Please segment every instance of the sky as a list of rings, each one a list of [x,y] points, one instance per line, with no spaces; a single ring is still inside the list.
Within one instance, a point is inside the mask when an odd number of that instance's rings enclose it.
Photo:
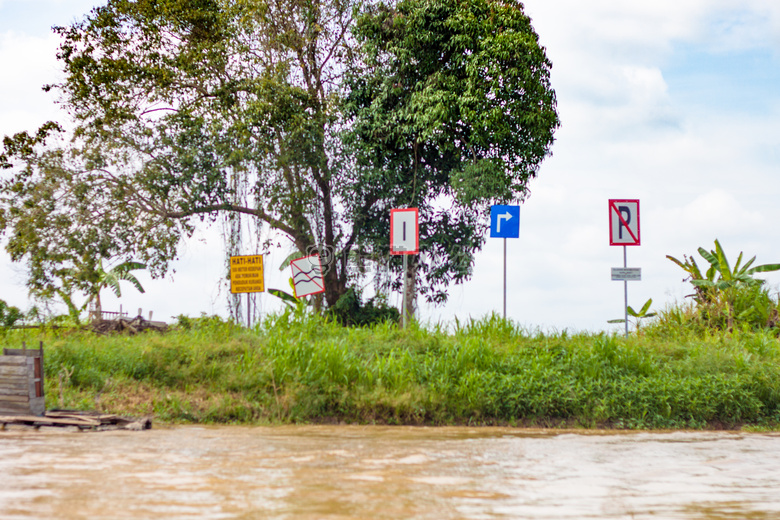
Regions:
[[[628,303],[636,309],[652,297],[652,311],[679,304],[692,289],[683,271],[665,256],[695,255],[699,246],[712,249],[717,238],[732,262],[742,250],[748,258],[757,255],[757,264],[780,262],[780,4],[775,0],[660,0],[627,2],[623,0],[528,0],[523,4],[553,64],[551,82],[556,92],[561,123],[551,153],[530,185],[530,196],[522,206],[519,238],[507,240],[507,317],[532,331],[615,331],[621,328],[606,321],[624,316],[624,283],[611,280],[611,268],[623,266],[623,247],[609,245],[608,199],[639,199],[642,245],[627,248],[627,266],[642,268],[642,280],[628,283]],[[98,3],[94,0],[0,0],[0,136],[34,128],[49,119],[61,120],[54,95],[42,92],[41,85],[57,81],[61,74],[55,57],[58,41],[49,28],[78,20]],[[138,275],[146,291],[143,295],[126,285],[121,300],[105,293],[104,310],[153,311],[155,319],[170,321],[174,315],[228,314],[224,274],[225,260],[218,229],[204,229],[182,247],[172,273],[160,280]],[[449,324],[503,311],[503,239],[488,238],[468,283],[451,286],[448,304],[436,307],[420,302],[420,321]],[[4,251],[0,253],[0,298],[24,310],[29,308],[22,265],[12,264]],[[267,287],[287,288],[288,272],[277,269],[287,252],[277,249],[265,258]],[[258,298],[261,313],[275,312],[280,305],[265,293]],[[780,287],[779,273],[765,274],[773,293]],[[390,301],[399,305],[401,295],[393,294]]]

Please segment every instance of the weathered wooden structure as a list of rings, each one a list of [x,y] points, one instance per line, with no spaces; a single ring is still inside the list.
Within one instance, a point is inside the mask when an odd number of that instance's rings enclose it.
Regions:
[[[42,416],[22,415],[4,416],[0,414],[0,430],[4,429],[9,425],[38,428],[43,427],[76,427],[80,430],[90,430],[99,431],[123,429],[128,430],[144,430],[152,428],[152,417],[137,419],[119,416],[112,414],[103,414],[96,412],[68,410],[53,410],[45,412]]]
[[[23,349],[12,349],[4,348],[0,361],[0,415],[28,415],[42,416],[45,412],[44,381],[43,346],[42,341],[38,349],[27,349],[23,343]]]

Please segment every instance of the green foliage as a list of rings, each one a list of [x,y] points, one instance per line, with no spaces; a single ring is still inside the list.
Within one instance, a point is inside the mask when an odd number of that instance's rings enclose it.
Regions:
[[[656,316],[656,313],[652,312],[649,312],[649,309],[652,304],[652,299],[648,299],[642,307],[639,312],[636,311],[630,306],[627,307],[627,311],[629,315],[638,319],[647,318]]]
[[[332,317],[339,323],[345,326],[369,326],[385,322],[396,323],[400,322],[400,313],[398,309],[391,307],[379,297],[375,297],[371,298],[364,303],[359,292],[352,288],[347,291],[339,300],[336,304],[328,309],[326,315]]]
[[[24,313],[14,306],[8,305],[6,301],[0,300],[0,329],[8,328],[13,326],[25,318]]]
[[[403,1],[396,7],[352,1],[266,3],[163,0],[157,3],[110,0],[79,22],[54,29],[62,39],[58,56],[64,69],[64,82],[46,87],[60,92],[63,104],[76,119],[75,140],[55,147],[45,141],[59,126],[50,122],[33,136],[23,133],[6,140],[0,164],[15,171],[0,202],[0,229],[10,230],[9,252],[16,261],[25,259],[42,296],[51,297],[60,289],[71,295],[65,283],[56,286],[60,266],[86,259],[140,258],[155,276],[166,272],[181,239],[190,235],[198,219],[214,219],[223,213],[252,217],[288,236],[298,251],[324,251],[335,260],[325,275],[325,298],[331,306],[347,291],[355,262],[381,261],[387,249],[388,208],[416,204],[422,211],[423,244],[432,260],[421,265],[430,299],[445,300],[447,282],[468,279],[474,252],[482,246],[485,212],[474,217],[473,206],[524,195],[527,182],[548,152],[558,121],[549,76],[550,65],[521,6],[486,0],[468,3]],[[448,210],[435,210],[433,202],[443,195],[458,202]]]
[[[132,226],[131,216],[102,211],[102,206],[110,207],[110,198],[115,196],[93,177],[86,177],[74,185],[72,153],[57,148],[49,149],[42,148],[56,138],[54,134],[60,130],[56,124],[46,124],[34,138],[24,132],[4,139],[5,168],[17,168],[17,174],[6,177],[0,183],[0,235],[8,234],[6,249],[14,262],[25,262],[27,269],[27,286],[32,296],[44,300],[60,299],[67,306],[70,317],[76,322],[89,301],[80,306],[74,300],[74,293],[84,293],[88,300],[99,300],[99,291],[110,286],[117,293],[119,280],[129,280],[143,293],[143,289],[129,271],[146,267],[142,264],[130,261],[121,262],[109,271],[103,269],[103,260],[115,260],[129,243],[137,241],[140,230]]]
[[[687,273],[695,291],[691,296],[696,303],[700,319],[709,327],[732,330],[736,327],[765,328],[777,328],[780,323],[778,315],[778,302],[770,296],[769,292],[764,286],[764,280],[755,278],[753,274],[780,270],[780,264],[767,264],[751,267],[756,260],[755,256],[742,265],[743,254],[741,251],[732,269],[719,241],[715,239],[715,249],[710,251],[700,247],[697,252],[710,264],[706,272],[701,270],[693,257],[684,256],[684,262],[667,255],[670,260],[679,266]]]
[[[640,321],[647,318],[655,317],[657,313],[649,311],[650,307],[652,304],[652,298],[647,300],[639,311],[634,310],[631,306],[627,306],[627,309],[626,309],[628,316],[635,318],[634,325],[638,331],[640,325]],[[624,319],[615,319],[611,320],[608,320],[608,323],[624,323],[627,321]]]
[[[29,238],[15,244],[17,259],[55,258],[59,253],[35,248],[39,227],[60,237],[67,254],[73,251],[72,240],[79,242],[74,255],[89,252],[89,258],[140,258],[155,276],[166,272],[180,240],[189,236],[199,220],[213,220],[224,214],[247,215],[282,232],[302,251],[324,247],[336,250],[346,222],[335,211],[334,186],[344,182],[331,155],[336,144],[338,81],[350,40],[346,36],[356,2],[296,2],[280,4],[249,2],[180,1],[138,2],[110,0],[79,22],[54,29],[63,38],[58,55],[65,72],[63,83],[54,86],[77,123],[73,142],[52,149],[22,133],[2,161],[16,172],[9,185],[21,190],[3,202],[9,206],[4,226],[16,236],[21,229],[30,229]],[[335,268],[327,281],[329,301],[334,303],[342,291]],[[45,197],[42,204],[33,204],[37,197]]]
[[[314,314],[283,313],[264,320],[253,332],[217,317],[181,318],[178,327],[164,335],[97,337],[76,331],[35,333],[11,330],[5,340],[10,344],[45,342],[47,374],[68,374],[63,384],[63,406],[94,409],[98,394],[102,411],[135,415],[154,413],[159,420],[177,422],[308,422],[331,421],[396,424],[514,424],[544,426],[646,428],[689,428],[754,426],[773,427],[780,419],[780,344],[771,332],[736,331],[730,334],[710,329],[708,333],[659,325],[668,311],[664,311],[638,335],[625,339],[617,335],[529,332],[496,316],[470,320],[451,333],[438,326],[428,330],[416,324],[403,331],[388,323],[367,327],[345,327]],[[46,392],[50,407],[58,406],[57,378],[48,376]]]
[[[108,270],[104,269],[102,261],[98,261],[97,266],[94,270],[95,279],[88,291],[89,298],[86,303],[94,302],[96,310],[97,316],[101,316],[102,308],[100,293],[103,288],[110,288],[117,297],[121,297],[120,281],[128,281],[141,293],[145,292],[139,280],[133,275],[131,271],[147,268],[145,264],[133,261],[126,261],[114,266]],[[73,276],[77,278],[80,274],[77,270],[73,270]]]
[[[389,250],[389,207],[418,207],[420,214],[420,248],[427,253],[423,258],[413,258],[412,269],[422,277],[420,291],[432,302],[446,301],[448,284],[469,279],[475,253],[482,248],[490,204],[526,198],[529,180],[535,176],[543,159],[548,156],[558,122],[555,97],[549,81],[551,64],[520,4],[486,0],[466,2],[454,0],[405,0],[397,3],[372,3],[357,20],[355,31],[365,61],[348,70],[347,80],[348,94],[343,110],[353,125],[345,134],[347,144],[356,156],[360,183],[345,185],[346,201],[365,231],[356,238],[360,248],[375,255]],[[393,271],[400,272],[402,262],[397,257],[389,264]]]
[[[243,329],[232,320],[226,320],[217,315],[207,315],[203,313],[198,317],[191,317],[184,315],[178,315],[175,319],[174,329],[183,332],[191,333],[197,336],[202,336],[209,337],[213,335],[218,336],[226,336]]]
[[[287,306],[291,308],[295,308],[301,305],[305,305],[304,301],[296,297],[292,294],[286,292],[279,289],[274,289],[272,288],[268,290],[268,293],[282,300]]]
[[[299,298],[294,295],[281,290],[272,288],[268,290],[269,294],[282,300],[282,301],[286,307],[286,313],[292,313],[297,317],[301,317],[309,313],[317,307],[312,306],[311,298],[303,297]],[[292,278],[290,278],[289,283],[292,291],[294,292],[294,284]]]
[[[489,0],[470,2],[405,0],[394,6],[357,0],[274,2],[219,2],[212,0],[108,1],[71,26],[54,28],[62,40],[58,53],[65,79],[51,86],[75,120],[74,136],[66,142],[51,143],[60,126],[49,122],[33,135],[23,132],[5,140],[0,165],[12,172],[0,188],[0,231],[8,234],[12,260],[27,262],[31,290],[45,299],[85,289],[67,281],[67,269],[88,270],[94,284],[99,260],[140,259],[155,277],[166,273],[181,241],[190,236],[198,222],[233,215],[246,216],[287,236],[296,250],[333,259],[324,274],[325,299],[331,307],[366,270],[364,262],[385,263],[390,207],[417,206],[421,209],[421,246],[428,252],[420,266],[421,288],[432,301],[445,301],[447,284],[470,278],[473,254],[482,247],[489,202],[525,197],[528,182],[549,152],[558,119],[549,78],[550,63],[521,5]],[[399,258],[393,258],[390,269],[398,271]]]
[[[130,271],[146,268],[145,264],[139,262],[127,261],[119,264],[106,271],[101,264],[99,267],[99,275],[98,283],[100,288],[110,288],[117,297],[121,297],[120,281],[129,281],[139,292],[144,293],[145,291],[139,281]]]

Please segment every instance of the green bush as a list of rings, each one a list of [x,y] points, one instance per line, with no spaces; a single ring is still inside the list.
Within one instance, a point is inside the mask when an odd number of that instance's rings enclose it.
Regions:
[[[326,315],[334,319],[343,326],[370,326],[376,324],[387,322],[397,323],[400,319],[400,313],[398,309],[390,306],[383,300],[379,297],[374,297],[363,303],[360,293],[351,287],[345,294],[340,297],[336,304],[328,309]]]
[[[667,258],[679,266],[689,275],[688,279],[694,287],[694,293],[690,295],[695,303],[697,313],[702,325],[707,328],[732,331],[736,328],[741,329],[759,330],[767,328],[776,330],[780,334],[780,315],[778,311],[780,304],[776,298],[772,298],[764,285],[766,281],[755,278],[753,274],[780,270],[780,264],[768,264],[753,266],[756,256],[742,264],[743,253],[741,251],[732,269],[719,241],[715,239],[715,249],[708,251],[700,247],[697,252],[710,264],[706,271],[702,271],[693,257],[684,256],[683,262],[667,254]]]
[[[16,307],[8,305],[4,300],[0,300],[0,329],[9,328],[24,319],[24,314]]]

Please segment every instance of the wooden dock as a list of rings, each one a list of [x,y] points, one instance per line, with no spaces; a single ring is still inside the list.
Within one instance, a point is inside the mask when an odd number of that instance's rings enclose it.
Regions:
[[[152,425],[151,418],[134,419],[111,414],[102,414],[95,412],[88,412],[65,410],[54,410],[46,412],[42,415],[0,415],[0,429],[4,430],[9,425],[15,425],[33,427],[37,429],[41,427],[76,427],[80,430],[93,430],[97,431],[114,430],[142,430],[151,429]]]

